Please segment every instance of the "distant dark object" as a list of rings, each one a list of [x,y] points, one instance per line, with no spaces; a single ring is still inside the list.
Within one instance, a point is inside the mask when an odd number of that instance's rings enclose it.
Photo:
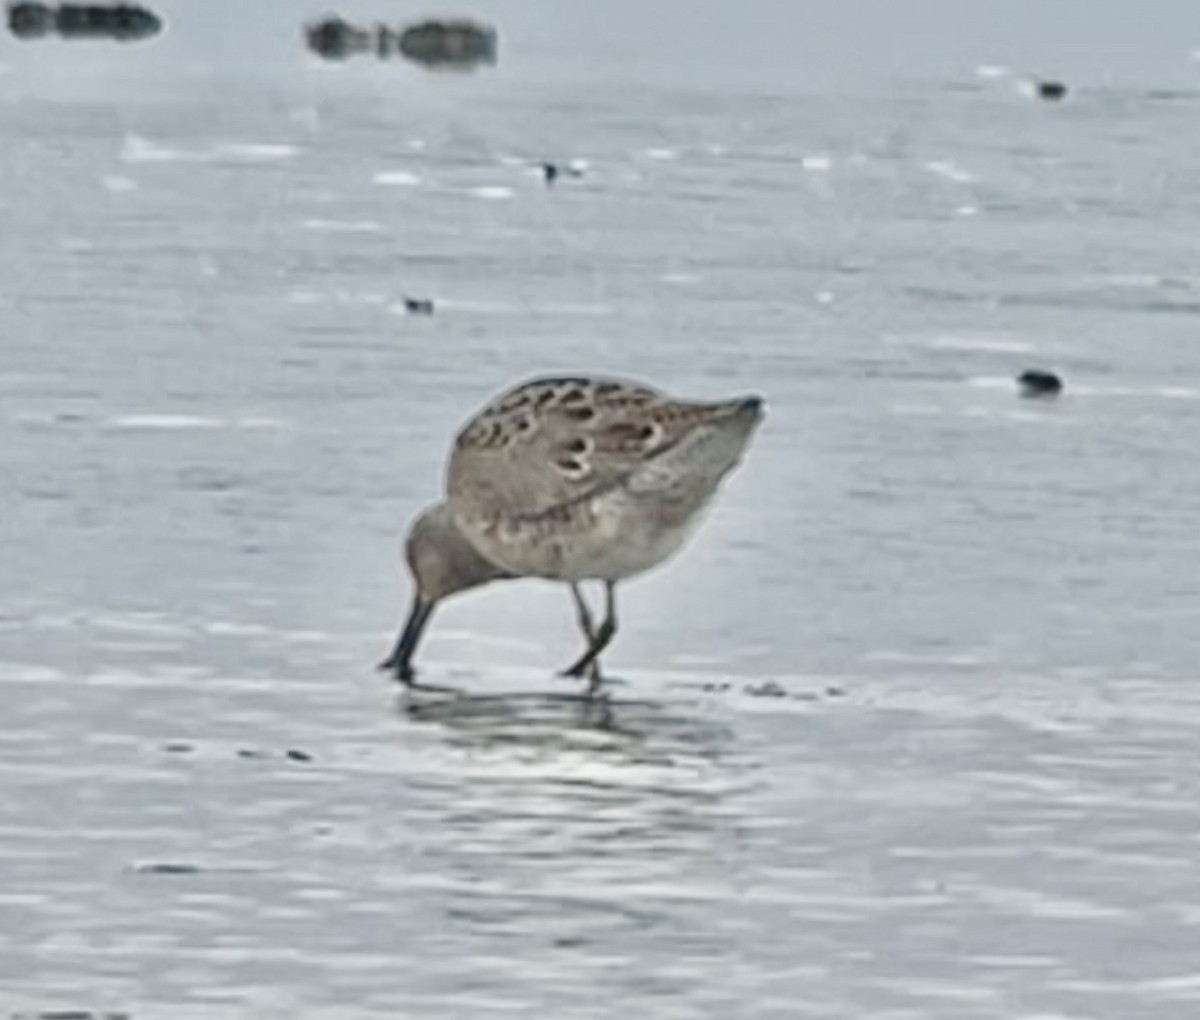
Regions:
[[[414,315],[432,315],[434,311],[434,304],[432,299],[419,299],[404,297],[404,305],[407,312]]]
[[[394,27],[381,23],[366,27],[355,25],[338,16],[333,15],[305,26],[305,36],[308,48],[327,60],[342,60],[353,55],[373,52],[380,60],[399,55],[430,68],[470,69],[480,64],[494,64],[496,60],[496,34],[494,28],[464,19],[424,21],[407,27]]]
[[[41,3],[23,2],[8,5],[8,25],[13,35],[25,39],[42,37],[53,32],[67,38],[107,38],[119,41],[130,41],[151,37],[162,31],[163,21],[152,12],[140,6],[125,4],[109,6],[95,5],[63,4],[56,8]]]
[[[1053,101],[1059,101],[1065,98],[1068,91],[1067,87],[1062,81],[1049,80],[1038,82],[1036,87],[1038,96],[1044,100]]]
[[[408,59],[430,68],[445,68],[468,69],[480,64],[494,65],[496,61],[496,33],[494,28],[466,19],[449,19],[445,20],[430,20],[410,26],[401,33],[398,42],[399,52]]]
[[[388,30],[383,26],[378,26],[373,30],[359,28],[335,15],[304,27],[309,48],[326,59],[344,59],[354,53],[365,52],[377,46],[375,38]]]
[[[581,169],[568,165],[562,165],[550,162],[542,162],[538,164],[541,168],[543,172],[544,181],[548,187],[553,186],[560,175],[565,173],[573,177],[581,177],[583,173]]]
[[[55,11],[48,6],[38,3],[17,3],[8,5],[8,26],[11,33],[19,38],[27,39],[41,37],[55,30]]]
[[[1025,370],[1017,379],[1022,397],[1039,398],[1046,398],[1058,396],[1063,391],[1063,384],[1059,376],[1050,372],[1038,370]]]

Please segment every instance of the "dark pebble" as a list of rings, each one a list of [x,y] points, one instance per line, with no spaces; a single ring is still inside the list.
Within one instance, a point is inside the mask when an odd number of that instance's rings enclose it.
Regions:
[[[774,681],[765,681],[758,684],[749,684],[743,689],[748,695],[756,697],[772,697],[776,698],[785,697],[787,693],[781,685]]]
[[[434,304],[432,299],[417,299],[406,297],[404,299],[404,305],[407,312],[414,315],[432,315],[434,312]]]
[[[1061,378],[1053,372],[1035,369],[1030,369],[1021,373],[1017,380],[1022,397],[1043,398],[1054,397],[1060,394],[1064,388]]]

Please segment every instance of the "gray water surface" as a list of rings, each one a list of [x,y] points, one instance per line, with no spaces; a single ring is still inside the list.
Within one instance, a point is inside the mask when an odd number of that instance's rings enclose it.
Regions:
[[[523,3],[476,3],[500,31],[500,66],[463,77],[363,59],[332,67],[304,52],[296,5],[162,4],[168,33],[147,45],[0,42],[0,846],[0,1017],[72,1010],[139,1018],[599,1017],[896,1020],[1192,1020],[1199,1008],[1200,464],[1200,133],[1200,20],[1187,4],[1067,4]],[[399,550],[406,521],[437,496],[449,437],[484,399],[529,374],[592,370],[644,379],[685,396],[764,392],[770,412],[749,457],[680,561],[624,588],[611,714],[586,709],[554,673],[579,650],[566,592],[533,582],[488,588],[444,606],[420,655],[423,677],[469,694],[403,698],[376,672],[408,602]],[[1018,400],[1011,377],[1033,365],[1062,372],[1068,392],[1052,405]],[[535,161],[579,159],[586,173],[546,188]],[[1027,79],[1060,76],[1072,90],[1061,105],[1031,99]],[[405,315],[404,296],[433,298],[433,317]]]

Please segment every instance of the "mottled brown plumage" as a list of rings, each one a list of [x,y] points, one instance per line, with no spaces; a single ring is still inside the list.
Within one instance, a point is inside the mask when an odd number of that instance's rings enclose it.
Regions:
[[[597,578],[606,584],[607,614],[598,631],[585,626],[590,647],[567,672],[571,675],[595,674],[595,659],[616,631],[614,584],[662,563],[680,547],[723,478],[737,465],[763,413],[759,397],[708,403],[675,400],[647,386],[607,378],[541,378],[511,389],[486,405],[458,433],[447,468],[445,506],[432,509],[438,527],[414,527],[407,552],[417,588],[417,605],[388,665],[403,679],[411,679],[410,658],[433,603],[449,594],[501,577],[537,577],[571,583],[578,603],[580,581]],[[467,547],[479,558],[463,554]]]

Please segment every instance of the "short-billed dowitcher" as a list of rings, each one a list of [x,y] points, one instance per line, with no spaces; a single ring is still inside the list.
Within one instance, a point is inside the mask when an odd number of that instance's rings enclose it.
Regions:
[[[664,562],[680,548],[722,480],[739,462],[764,412],[761,397],[745,397],[719,402],[681,401],[641,384],[599,377],[533,379],[503,394],[481,409],[459,432],[448,463],[445,500],[420,513],[407,536],[406,557],[414,585],[413,605],[394,649],[382,666],[408,685],[414,682],[412,660],[423,630],[439,600],[498,579],[532,577],[569,583],[588,646],[564,675],[590,677],[593,690],[599,681],[598,657],[616,633],[615,584]],[[605,584],[606,612],[597,629],[578,585],[592,578]]]

